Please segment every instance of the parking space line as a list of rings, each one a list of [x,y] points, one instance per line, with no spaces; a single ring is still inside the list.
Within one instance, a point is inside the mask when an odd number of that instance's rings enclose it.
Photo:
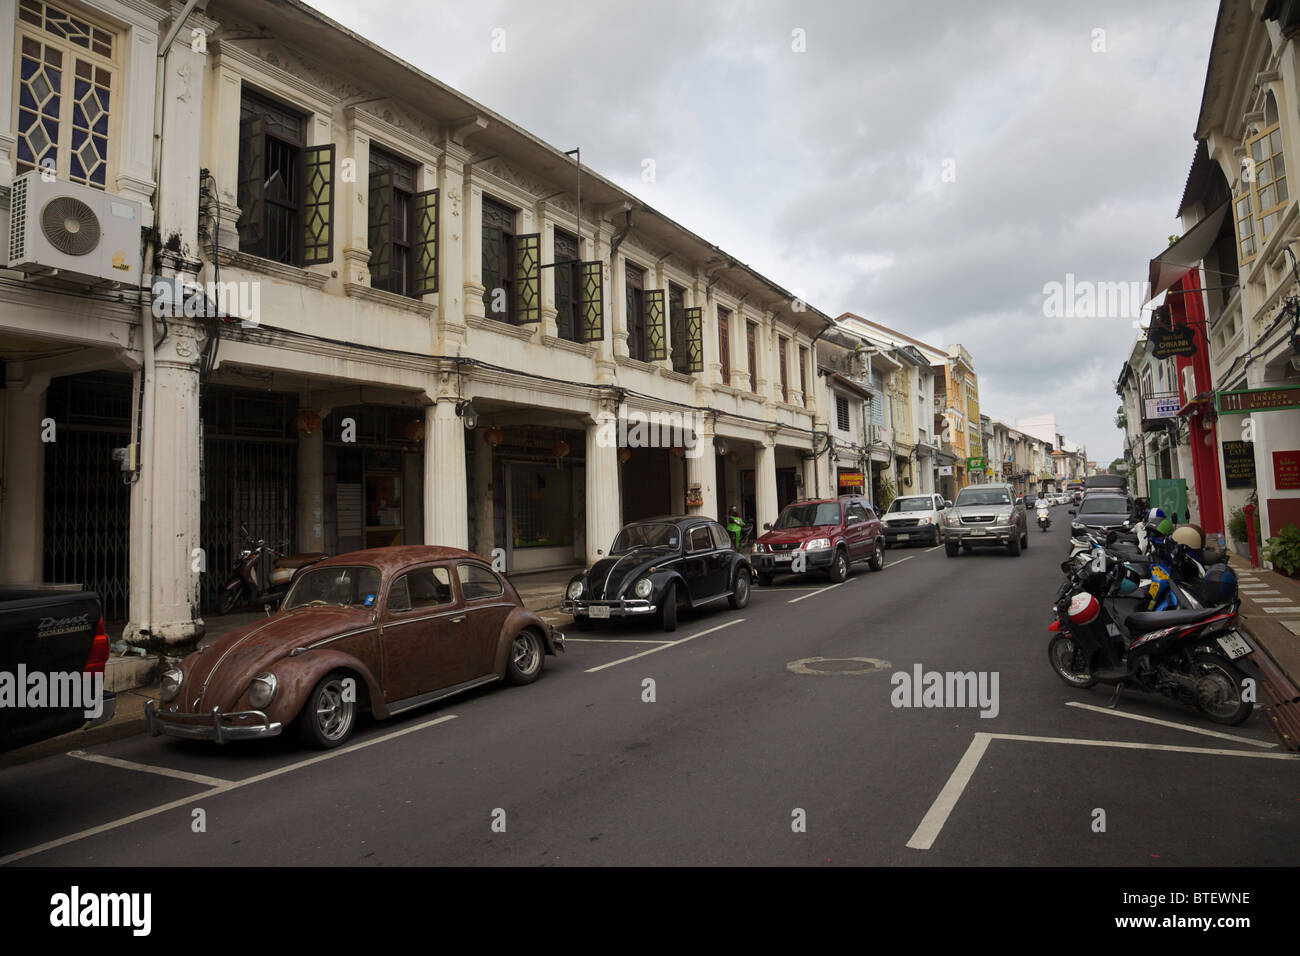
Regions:
[[[786,602],[790,604],[797,603],[808,598],[814,597],[829,590],[851,583],[856,579],[851,578],[845,581],[820,588],[810,593],[797,598],[791,599]]]
[[[914,555],[909,555],[909,556],[902,558],[884,565],[884,568],[888,568],[896,565],[902,563],[907,560],[910,560],[916,556]]]
[[[945,546],[941,544],[930,548],[926,549],[925,553],[929,553]]]
[[[927,850],[931,848],[976,769],[988,746],[990,735],[986,733],[976,733],[962,758],[906,845],[910,849]]]
[[[601,670],[664,650],[743,622],[744,618],[729,621],[681,639],[665,643],[633,655],[587,669],[585,673],[593,673]]]
[[[1015,740],[1044,743],[1054,743],[1107,748],[1146,750],[1194,754],[1231,756],[1261,759],[1290,760],[1300,760],[1300,754],[1280,753],[1265,753],[1227,749],[1144,743],[1140,742],[1110,741],[996,733],[988,735],[994,739]]]
[[[151,773],[183,780],[211,787],[220,786],[234,782],[227,779],[219,778],[130,761],[78,750],[66,753],[69,757],[135,771]]]
[[[418,724],[334,750],[244,779],[227,783],[93,827],[0,857],[1,866],[66,845],[211,797],[235,790],[299,769],[455,719],[457,715],[447,714]]]
[[[566,643],[608,643],[631,644],[668,644],[674,642],[668,641],[661,641],[615,638],[608,638],[604,639],[594,638],[572,638],[566,637]]]
[[[1078,702],[1069,701],[1066,706],[1172,728],[1216,738],[1229,740],[1264,748],[1274,748],[1278,745],[1273,742],[1261,741],[1242,736],[1225,733],[1131,713],[1111,709],[1105,707]]]

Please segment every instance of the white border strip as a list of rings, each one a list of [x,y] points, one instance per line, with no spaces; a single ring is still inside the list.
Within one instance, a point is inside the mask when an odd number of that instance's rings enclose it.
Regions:
[[[617,660],[587,669],[585,673],[592,673],[652,654],[681,644],[743,622],[744,618],[732,620],[681,639],[659,645],[642,652]]]
[[[989,744],[990,735],[986,733],[976,733],[966,751],[938,796],[905,846],[912,849],[927,850],[931,848],[975,771]]]
[[[1181,730],[1206,736],[1233,741],[1263,748],[1275,748],[1277,743],[1262,741],[1242,736],[1225,733],[1159,719],[1111,709],[1106,707],[1071,701],[1066,703],[1066,706],[1090,711]]]
[[[66,753],[70,757],[129,770],[151,773],[183,780],[211,787],[217,787],[236,782],[227,779],[219,778],[151,765],[76,750]]]

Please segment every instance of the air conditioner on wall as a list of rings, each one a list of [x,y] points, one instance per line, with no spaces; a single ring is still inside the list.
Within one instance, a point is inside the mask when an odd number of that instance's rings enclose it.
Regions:
[[[7,266],[33,277],[46,277],[96,285],[104,283],[138,284],[140,277],[141,239],[141,204],[89,187],[57,180],[45,181],[37,170],[16,177],[11,187]]]

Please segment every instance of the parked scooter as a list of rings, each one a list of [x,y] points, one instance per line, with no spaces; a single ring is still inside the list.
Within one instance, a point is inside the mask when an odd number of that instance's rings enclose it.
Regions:
[[[1196,708],[1214,722],[1232,725],[1244,722],[1254,707],[1243,692],[1247,675],[1258,683],[1262,677],[1250,659],[1254,649],[1236,629],[1239,604],[1234,579],[1203,578],[1200,584],[1205,606],[1153,611],[1145,610],[1150,598],[1140,585],[1133,565],[1099,546],[1088,560],[1067,562],[1068,576],[1057,593],[1048,652],[1053,670],[1069,685],[1083,689],[1099,682],[1117,685],[1116,697],[1126,684],[1160,693]],[[1187,598],[1186,592],[1171,580],[1172,593]]]
[[[228,614],[242,603],[258,601],[268,606],[278,603],[299,571],[324,559],[326,555],[320,552],[285,555],[268,546],[264,539],[253,539],[247,529],[241,525],[241,538],[250,545],[241,551],[219,595],[218,608],[220,614]],[[269,555],[275,560],[269,581],[259,581],[259,569],[264,555]]]

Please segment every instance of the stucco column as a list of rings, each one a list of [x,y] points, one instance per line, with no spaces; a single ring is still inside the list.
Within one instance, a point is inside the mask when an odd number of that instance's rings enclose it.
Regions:
[[[755,450],[756,530],[760,533],[765,523],[774,523],[778,516],[778,498],[777,493],[775,443],[774,436],[769,435]]]
[[[698,485],[703,504],[686,508],[688,512],[716,519],[718,515],[717,488],[717,454],[714,444],[714,422],[711,415],[701,414],[697,419],[695,432],[696,444],[695,449],[688,449],[687,466],[687,486]]]
[[[465,201],[465,180],[464,163],[470,156],[466,149],[453,143],[447,143],[441,156],[437,173],[439,230],[438,252],[438,337],[446,343],[464,341],[466,330],[466,300],[474,291],[466,287],[466,268],[470,258],[469,245],[473,241],[476,256],[481,254],[479,242],[481,234],[476,226],[474,238],[470,235],[469,221],[470,216],[469,203]],[[478,314],[482,314],[481,286],[475,286],[479,304]]]
[[[299,432],[297,451],[297,512],[295,549],[300,552],[313,552],[324,551],[323,503],[324,477],[323,423],[308,435]],[[313,408],[309,395],[303,395],[300,402],[301,407],[318,411]]]
[[[587,563],[594,563],[606,553],[620,528],[621,492],[619,481],[616,405],[615,399],[600,399],[594,418],[586,426],[586,531]]]
[[[45,446],[42,440],[42,421],[47,380],[25,381],[9,376],[4,393],[4,418],[3,433],[6,450],[3,479],[3,498],[0,502],[0,582],[11,585],[42,582],[43,578],[43,537]]]
[[[487,442],[476,436],[480,443],[475,445],[473,458],[475,465],[473,492],[476,520],[476,537],[474,550],[485,559],[491,560],[492,552],[495,547],[493,477],[494,449]],[[485,427],[480,423],[480,432]]]
[[[455,399],[440,398],[435,404],[426,407],[424,489],[425,544],[429,545],[468,549],[467,489],[464,427],[462,418],[455,414]]]
[[[194,327],[172,318],[168,335],[155,357],[152,435],[147,425],[141,445],[141,468],[152,471],[152,502],[142,502],[143,479],[132,487],[130,543],[132,554],[129,621],[123,635],[128,642],[142,644],[178,644],[204,634],[204,623],[199,614],[200,571],[196,567],[200,545],[199,398],[198,349]],[[137,560],[139,551],[149,548],[148,565]],[[219,573],[212,560],[215,556],[208,556],[208,573]]]

